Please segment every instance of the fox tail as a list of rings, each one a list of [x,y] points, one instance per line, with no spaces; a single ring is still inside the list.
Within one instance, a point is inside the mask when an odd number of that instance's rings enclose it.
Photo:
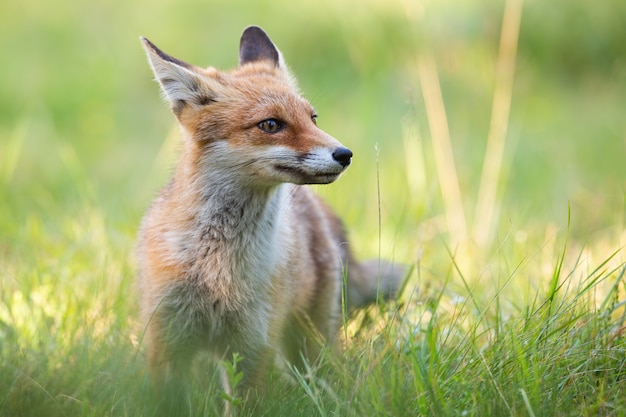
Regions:
[[[347,263],[347,287],[345,293],[346,302],[349,312],[355,308],[362,307],[383,300],[394,298],[400,289],[409,271],[407,266],[383,260],[376,259],[372,259],[361,262],[352,261]]]

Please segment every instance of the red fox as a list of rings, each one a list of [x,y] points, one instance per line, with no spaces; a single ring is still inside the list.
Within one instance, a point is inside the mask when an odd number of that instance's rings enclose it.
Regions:
[[[262,29],[252,26],[244,30],[240,43],[239,66],[229,72],[193,66],[164,53],[148,40],[142,38],[149,62],[182,131],[181,155],[169,184],[162,189],[142,221],[137,243],[140,301],[149,366],[157,383],[185,377],[195,352],[206,349],[218,360],[237,352],[243,359],[238,368],[244,373],[243,388],[257,390],[277,354],[296,366],[303,356],[313,362],[319,352],[318,334],[332,344],[341,323],[342,284],[347,274],[346,306],[355,307],[373,301],[379,294],[392,295],[403,277],[402,268],[375,261],[360,263],[353,259],[341,221],[305,184],[327,184],[336,180],[351,163],[353,152],[316,126],[316,110],[302,97],[277,48]]]

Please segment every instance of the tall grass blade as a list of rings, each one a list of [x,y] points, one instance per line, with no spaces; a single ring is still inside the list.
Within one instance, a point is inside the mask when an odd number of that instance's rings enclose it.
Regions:
[[[496,198],[498,182],[501,174],[503,158],[511,104],[515,65],[522,12],[523,0],[507,0],[504,11],[496,72],[496,82],[494,93],[490,125],[475,215],[474,238],[477,244],[482,247],[488,243],[492,234],[493,222],[497,215],[496,205],[499,204]]]
[[[529,400],[527,395],[524,389],[520,389],[520,393],[521,393],[524,404],[528,413],[530,417],[535,417],[535,414]]]
[[[454,160],[445,108],[435,59],[431,53],[424,53],[418,63],[418,73],[430,129],[437,174],[439,178],[441,191],[445,207],[445,211],[451,246],[455,247],[460,243],[465,241],[467,236],[467,229],[460,188]]]

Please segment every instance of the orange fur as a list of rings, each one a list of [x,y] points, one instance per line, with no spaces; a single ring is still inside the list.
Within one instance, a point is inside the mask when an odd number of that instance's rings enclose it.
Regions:
[[[331,344],[340,325],[342,268],[348,262],[349,300],[354,305],[373,300],[377,287],[377,273],[357,263],[350,253],[341,222],[324,203],[303,184],[332,182],[349,166],[352,153],[316,126],[314,109],[300,94],[278,51],[261,29],[251,26],[242,35],[239,67],[229,72],[195,67],[169,56],[144,39],[150,63],[180,125],[183,137],[181,155],[171,181],[160,193],[143,219],[137,244],[140,298],[149,365],[158,383],[174,378],[183,378],[196,351],[208,350],[218,359],[235,352],[243,356],[244,388],[257,389],[277,353],[291,363],[298,364],[304,352],[309,361],[315,361],[319,346],[314,334],[319,333]],[[399,271],[382,279],[387,293],[393,293],[401,276]]]

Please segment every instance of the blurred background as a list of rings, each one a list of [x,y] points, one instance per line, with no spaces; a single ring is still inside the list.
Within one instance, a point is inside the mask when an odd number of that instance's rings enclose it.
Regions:
[[[467,236],[485,213],[476,211],[492,115],[505,1],[334,0],[250,2],[246,0],[76,1],[11,0],[0,3],[0,252],[5,259],[67,237],[78,222],[88,229],[99,221],[108,237],[129,250],[141,215],[167,177],[176,158],[176,127],[166,105],[161,101],[138,38],[143,34],[169,54],[198,65],[231,68],[237,64],[239,35],[248,24],[261,25],[280,48],[306,96],[317,108],[320,126],[354,151],[354,164],[336,184],[318,189],[345,218],[360,253],[375,256],[381,245],[410,263],[426,241],[450,231],[450,204],[460,205]],[[506,99],[511,109],[502,116],[506,126],[495,181],[495,200],[489,215],[491,242],[512,233],[522,242],[530,230],[542,235],[548,225],[565,228],[571,211],[571,233],[584,242],[600,239],[614,248],[624,244],[626,160],[626,2],[618,0],[591,3],[586,0],[524,1],[512,83]],[[443,114],[428,101],[428,85],[441,93],[453,162],[452,189],[458,184],[456,200],[446,200],[442,179],[451,168],[436,159],[437,141],[429,117]]]

